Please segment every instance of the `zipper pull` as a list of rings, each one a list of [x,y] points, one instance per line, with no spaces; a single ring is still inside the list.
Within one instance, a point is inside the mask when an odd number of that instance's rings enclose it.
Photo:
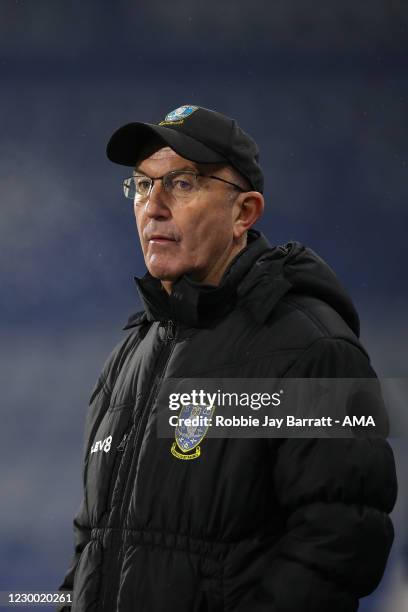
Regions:
[[[120,443],[117,448],[117,451],[122,452],[125,450],[127,440],[128,436],[128,433],[125,433]]]
[[[166,335],[165,339],[166,343],[173,340],[174,339],[174,335],[173,331],[174,325],[172,320],[168,320],[167,322]]]

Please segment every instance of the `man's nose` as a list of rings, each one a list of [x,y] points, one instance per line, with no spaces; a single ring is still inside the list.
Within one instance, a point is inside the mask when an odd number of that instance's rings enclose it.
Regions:
[[[170,216],[171,212],[168,203],[168,195],[164,188],[161,180],[155,180],[150,193],[148,199],[145,204],[145,211],[148,216],[153,218],[162,217],[166,217]]]

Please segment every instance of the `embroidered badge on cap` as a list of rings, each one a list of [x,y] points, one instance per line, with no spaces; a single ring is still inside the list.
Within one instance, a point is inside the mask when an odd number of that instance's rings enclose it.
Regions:
[[[206,406],[201,406],[189,404],[183,407],[180,413],[177,426],[175,432],[175,440],[171,448],[171,453],[179,459],[194,459],[200,456],[201,452],[199,444],[202,441],[211,425],[211,418],[214,411],[214,407]],[[177,450],[177,446],[181,451]]]
[[[184,105],[174,110],[167,114],[164,121],[167,122],[174,122],[182,120],[189,116],[199,108],[198,106]]]

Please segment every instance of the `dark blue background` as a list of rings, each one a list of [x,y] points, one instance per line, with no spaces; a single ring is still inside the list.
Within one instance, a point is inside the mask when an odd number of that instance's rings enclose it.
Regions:
[[[191,102],[232,115],[258,141],[266,180],[266,213],[259,226],[274,244],[296,239],[312,247],[331,264],[353,297],[362,318],[362,337],[380,376],[406,377],[408,328],[406,266],[408,130],[407,113],[408,5],[402,1],[373,0],[369,3],[320,0],[169,2],[26,0],[3,0],[0,7],[1,138],[0,142],[2,323],[2,440],[1,444],[0,589],[53,589],[59,584],[71,553],[71,519],[80,501],[82,428],[88,397],[108,352],[121,337],[128,314],[140,308],[132,277],[144,271],[131,205],[121,196],[121,181],[129,171],[109,163],[105,156],[106,141],[116,128],[130,120],[157,121],[174,108]],[[394,440],[402,491],[394,515],[397,541],[382,586],[362,603],[360,610],[403,612],[403,546],[405,541],[407,440]]]

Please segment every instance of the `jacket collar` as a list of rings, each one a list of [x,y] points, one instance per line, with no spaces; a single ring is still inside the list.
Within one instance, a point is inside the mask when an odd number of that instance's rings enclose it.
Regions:
[[[355,333],[359,335],[359,318],[352,302],[331,268],[314,251],[297,242],[292,241],[283,246],[270,247],[263,235],[253,229],[248,236],[248,245],[231,262],[218,287],[203,285],[194,282],[186,276],[174,284],[173,291],[170,296],[161,288],[161,283],[148,274],[142,279],[136,279],[140,294],[145,306],[145,313],[138,313],[130,319],[126,328],[142,325],[146,321],[171,319],[180,321],[188,327],[210,327],[220,317],[225,315],[234,308],[245,309],[257,323],[263,324],[279,300],[290,291],[294,294],[298,293],[316,298],[326,303],[337,312]]]
[[[224,274],[220,284],[216,286],[201,284],[193,281],[186,275],[182,276],[174,285],[170,295],[164,290],[159,280],[153,277],[147,272],[143,278],[134,277],[146,314],[145,318],[149,321],[157,320],[161,321],[171,319],[192,327],[209,327],[217,319],[224,316],[234,308],[241,294],[240,287],[242,281],[260,257],[271,250],[270,245],[265,237],[258,230],[248,230],[248,245],[232,260]],[[134,315],[129,320],[126,328],[133,327],[143,321],[144,317]],[[248,283],[243,283],[243,296],[249,290]]]

